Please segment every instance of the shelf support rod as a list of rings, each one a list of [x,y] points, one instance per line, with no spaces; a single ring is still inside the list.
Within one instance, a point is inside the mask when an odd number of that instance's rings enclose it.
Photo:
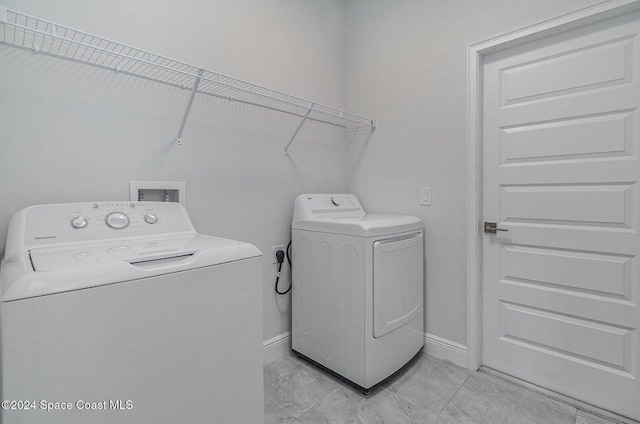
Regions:
[[[314,103],[309,103],[307,112],[301,121],[293,134],[284,150],[284,152],[283,156],[288,156],[288,150],[290,146],[294,140],[301,129],[304,123],[307,119],[309,116],[315,105]]]
[[[196,94],[204,71],[203,69],[199,69],[198,73],[193,86],[182,120],[179,130],[175,139],[176,144],[181,145],[182,143],[182,136],[185,125]]]
[[[370,131],[367,141],[367,144],[375,132],[377,128],[377,121],[375,118],[371,120],[371,127]]]

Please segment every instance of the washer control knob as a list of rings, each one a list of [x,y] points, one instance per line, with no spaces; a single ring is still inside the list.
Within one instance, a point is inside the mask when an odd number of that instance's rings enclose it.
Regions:
[[[127,227],[129,224],[129,217],[123,213],[119,212],[113,212],[107,216],[106,221],[108,226],[114,229],[121,229]]]
[[[89,224],[88,223],[87,219],[83,216],[79,216],[71,220],[71,224],[73,228],[80,229],[85,227]]]
[[[338,206],[340,206],[340,202],[339,199],[334,198],[336,197],[331,197],[330,199],[333,205],[337,207]]]
[[[149,213],[144,216],[145,221],[150,224],[154,224],[157,222],[158,218],[155,214]]]

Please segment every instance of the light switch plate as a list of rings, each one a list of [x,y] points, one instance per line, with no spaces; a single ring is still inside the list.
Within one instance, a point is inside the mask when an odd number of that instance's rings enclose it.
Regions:
[[[421,187],[420,192],[420,205],[423,206],[431,206],[432,196],[432,191],[431,187]]]

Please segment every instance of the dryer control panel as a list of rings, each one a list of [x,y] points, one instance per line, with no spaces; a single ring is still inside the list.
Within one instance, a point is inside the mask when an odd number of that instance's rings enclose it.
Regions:
[[[111,202],[72,203],[49,205],[38,205],[27,208],[21,217],[25,228],[24,241],[25,245],[46,245],[76,242],[105,240],[116,238],[146,236],[195,231],[184,208],[179,204],[171,202],[143,202],[115,201]]]
[[[320,216],[325,216],[338,214],[349,214],[349,216],[357,215],[365,213],[357,198],[351,194],[304,194],[297,197],[294,204],[294,214],[293,221],[305,219],[309,219]]]

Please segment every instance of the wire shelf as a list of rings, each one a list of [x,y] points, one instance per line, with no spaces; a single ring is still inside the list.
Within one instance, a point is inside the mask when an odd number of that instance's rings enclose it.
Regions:
[[[274,110],[309,120],[351,129],[356,128],[364,128],[375,129],[374,121],[351,113],[330,107],[208,70],[134,47],[9,9],[0,6],[0,44],[7,45],[110,70],[185,89],[190,89],[195,93],[207,95]],[[183,123],[183,127],[193,97],[192,96]]]

